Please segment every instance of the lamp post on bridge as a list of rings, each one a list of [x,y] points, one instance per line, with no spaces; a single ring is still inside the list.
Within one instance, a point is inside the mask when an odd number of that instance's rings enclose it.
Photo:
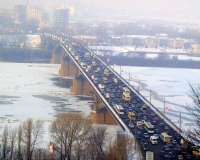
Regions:
[[[175,107],[177,110],[178,108],[180,112],[179,117],[179,121],[178,119],[179,125],[179,135],[181,133],[181,129],[182,125],[181,126],[182,120],[182,112],[180,108]]]

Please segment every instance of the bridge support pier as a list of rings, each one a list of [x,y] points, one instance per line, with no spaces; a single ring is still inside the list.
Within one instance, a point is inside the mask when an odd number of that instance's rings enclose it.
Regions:
[[[61,67],[59,71],[59,75],[61,76],[74,77],[75,77],[75,73],[78,71],[76,71],[77,69],[73,63],[68,57],[63,57],[65,58],[61,60]]]
[[[93,94],[93,90],[92,88],[85,78],[81,75],[79,77],[75,77],[73,80],[73,84],[70,88],[70,92],[73,94],[80,95],[86,95],[91,96],[92,92]]]
[[[90,118],[93,123],[108,124],[118,125],[117,121],[116,121],[112,115],[107,109],[104,104],[99,97],[95,94],[94,95],[94,101],[95,99],[93,111],[90,114]]]
[[[62,53],[57,53],[54,51],[53,50],[52,55],[51,62],[49,63],[54,64],[60,64],[63,58],[63,57]]]

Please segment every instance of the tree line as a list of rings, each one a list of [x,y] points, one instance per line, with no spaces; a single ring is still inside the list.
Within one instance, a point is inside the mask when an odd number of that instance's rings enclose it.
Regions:
[[[126,136],[128,135],[121,134],[116,137],[112,135],[112,138],[109,137],[107,128],[105,126],[93,125],[90,120],[85,117],[80,113],[62,113],[54,120],[52,122],[49,127],[49,130],[51,150],[49,150],[48,146],[45,148],[40,147],[40,145],[43,141],[43,137],[45,133],[44,130],[42,121],[34,121],[31,119],[29,119],[25,122],[21,124],[16,128],[10,128],[6,126],[2,129],[0,155],[0,159],[5,160],[5,159],[14,160],[80,160],[86,160],[84,159],[93,160],[123,160],[135,157],[135,140],[131,137]]]

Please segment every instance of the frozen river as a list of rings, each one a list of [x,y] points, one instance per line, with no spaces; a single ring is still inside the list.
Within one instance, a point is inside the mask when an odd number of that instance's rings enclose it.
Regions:
[[[92,107],[91,98],[82,97],[73,95],[70,94],[69,89],[71,82],[65,78],[59,78],[58,73],[61,65],[53,64],[39,64],[17,63],[6,63],[0,62],[0,120],[1,124],[13,124],[7,122],[13,122],[17,123],[29,118],[50,121],[54,119],[59,113],[71,111],[82,112],[88,117]],[[129,82],[137,88],[138,88],[138,84],[141,84],[140,92],[148,99],[150,99],[150,89],[155,98],[150,100],[158,109],[163,110],[164,100],[165,99],[166,104],[169,108],[169,112],[164,113],[178,125],[180,111],[182,114],[182,127],[187,129],[189,123],[193,123],[193,120],[188,116],[187,112],[183,106],[187,103],[192,103],[191,99],[187,95],[189,88],[188,81],[195,85],[199,83],[200,77],[200,70],[192,69],[182,69],[138,67],[122,67],[123,70],[122,75],[125,79],[129,79],[129,71],[132,78],[133,79]],[[115,71],[120,72],[119,66],[115,66]],[[118,129],[120,127],[110,127],[110,130]],[[46,135],[46,139],[48,139],[48,135]],[[46,130],[48,130],[47,125],[46,126]]]

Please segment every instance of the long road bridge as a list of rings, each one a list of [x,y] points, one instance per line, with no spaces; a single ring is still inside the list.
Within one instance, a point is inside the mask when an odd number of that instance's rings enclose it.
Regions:
[[[58,36],[47,34],[45,34],[43,38],[43,43],[47,45],[47,48],[53,50],[51,63],[61,63],[61,68],[58,73],[62,76],[66,76],[73,77],[73,84],[70,88],[71,93],[85,95],[94,95],[94,108],[90,115],[92,121],[96,123],[119,124],[126,133],[131,134],[135,136],[140,147],[143,159],[144,159],[146,150],[154,151],[154,159],[157,160],[162,159],[160,153],[164,153],[161,155],[166,159],[171,157],[171,159],[183,154],[184,158],[189,158],[189,149],[181,146],[180,142],[186,142],[180,134],[182,131],[161,112],[144,97],[123,78],[104,62],[92,51],[88,47],[83,44],[75,42],[63,35]],[[164,143],[165,139],[161,136],[157,140],[158,144],[154,144],[150,142],[150,138],[148,138],[154,134],[161,135],[161,133],[167,133],[169,143]],[[128,116],[130,112],[135,113],[133,119]],[[146,122],[150,122],[153,126],[147,124]],[[182,152],[186,150],[188,152]]]

